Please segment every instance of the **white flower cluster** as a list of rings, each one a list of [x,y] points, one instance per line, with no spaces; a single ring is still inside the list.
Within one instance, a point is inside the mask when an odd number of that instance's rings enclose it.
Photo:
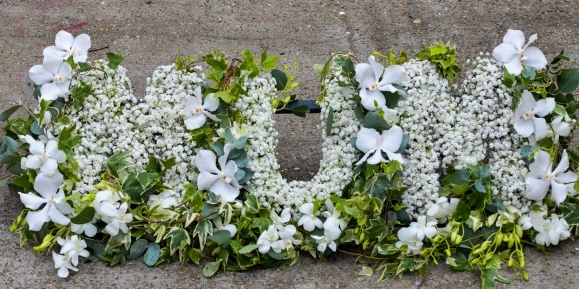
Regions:
[[[76,190],[81,194],[85,194],[95,190],[95,185],[101,181],[100,177],[104,170],[104,164],[108,158],[116,152],[127,151],[137,153],[139,148],[137,143],[132,142],[136,133],[135,126],[135,114],[130,113],[136,108],[137,101],[133,96],[130,81],[126,74],[126,70],[120,66],[116,71],[109,68],[105,61],[97,60],[91,65],[99,70],[91,70],[86,74],[79,77],[79,79],[92,86],[92,94],[85,98],[83,105],[78,111],[71,106],[69,111],[64,111],[72,123],[76,124],[76,133],[81,136],[81,143],[73,149],[75,159],[78,163],[79,169],[76,173],[82,180],[76,184]]]
[[[275,156],[275,148],[277,144],[277,132],[274,127],[275,122],[271,115],[276,111],[271,106],[272,100],[275,96],[275,81],[272,77],[263,75],[246,81],[243,88],[248,92],[249,97],[243,97],[235,104],[235,108],[241,110],[246,117],[248,129],[247,134],[249,138],[250,145],[247,149],[247,154],[249,161],[247,167],[255,172],[254,177],[245,185],[249,192],[255,195],[265,208],[281,211],[281,209],[291,207],[294,214],[302,204],[328,198],[330,193],[340,194],[343,187],[352,179],[352,165],[358,156],[355,149],[347,143],[357,134],[360,125],[354,114],[355,103],[347,99],[355,93],[350,87],[340,87],[337,80],[348,81],[341,77],[338,71],[325,82],[328,89],[326,98],[320,105],[322,109],[321,117],[323,131],[325,131],[325,122],[331,106],[334,115],[331,135],[325,136],[322,149],[323,155],[318,173],[309,182],[299,181],[286,182],[277,170],[279,166]]]
[[[520,171],[525,167],[520,151],[523,141],[513,129],[513,113],[510,106],[512,97],[501,83],[502,70],[498,62],[487,57],[478,57],[472,64],[474,68],[468,72],[460,96],[454,97],[449,94],[448,83],[428,61],[411,60],[404,64],[409,78],[404,84],[409,95],[398,103],[401,116],[400,125],[411,138],[405,153],[408,164],[404,166],[404,182],[410,189],[403,195],[403,203],[413,217],[423,215],[437,199],[440,185],[438,180],[445,167],[452,166],[458,169],[484,161],[489,164],[489,171],[494,181],[493,193],[500,196],[506,206],[511,204],[524,211],[528,210],[529,203],[521,201],[521,193],[524,189],[524,179]]]

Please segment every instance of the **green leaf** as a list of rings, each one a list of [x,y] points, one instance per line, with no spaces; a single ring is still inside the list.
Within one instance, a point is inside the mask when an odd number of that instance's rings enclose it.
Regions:
[[[156,183],[160,181],[160,177],[159,174],[155,173],[139,173],[137,176],[138,181],[142,188],[145,189],[150,188],[151,184]]]
[[[154,266],[159,258],[160,254],[160,248],[159,244],[153,243],[151,243],[147,245],[147,250],[144,256],[144,261],[146,265],[150,266]]]
[[[353,77],[355,74],[355,66],[352,61],[351,58],[347,57],[344,61],[342,65],[342,69],[344,73],[345,72],[348,77]]]
[[[15,105],[6,110],[0,114],[0,121],[1,121],[5,122],[9,117],[19,109],[23,106],[21,105]]]
[[[206,219],[204,219],[197,224],[193,232],[192,236],[194,237],[199,234],[199,241],[200,249],[203,249],[206,242],[207,236],[209,236],[213,235],[213,227],[210,220]]]
[[[274,259],[280,261],[278,260],[282,260],[287,256],[281,253],[278,253],[272,250],[271,249],[268,253],[268,255]]]
[[[557,84],[559,92],[564,93],[572,93],[576,90],[579,85],[579,71],[574,69],[563,69],[557,78]]]
[[[204,256],[203,252],[199,249],[195,248],[191,248],[188,252],[188,256],[192,261],[194,263],[198,266],[200,261]]]
[[[227,230],[223,229],[223,230],[214,231],[213,235],[207,238],[215,242],[219,245],[225,248],[228,247],[231,240],[231,233]]]
[[[482,193],[486,193],[486,190],[484,186],[481,182],[480,180],[476,180],[475,184],[475,188],[478,192]]]
[[[381,173],[376,175],[366,182],[364,191],[368,193],[369,196],[375,197],[379,199],[383,202],[387,200],[387,193],[388,189],[392,187],[392,183],[386,174]]]
[[[210,262],[206,264],[203,270],[203,275],[206,277],[210,277],[214,275],[218,270],[221,262],[219,261],[213,261],[215,262]]]
[[[293,114],[300,117],[306,117],[307,114],[309,114],[310,110],[308,106],[306,105],[300,105],[298,106],[293,108],[292,111]]]
[[[122,63],[124,59],[123,58],[120,54],[116,54],[111,52],[106,53],[109,63],[108,62],[107,66],[112,69],[117,69],[118,66]]]
[[[447,264],[451,265],[453,270],[458,271],[465,271],[474,272],[474,268],[473,266],[468,260],[463,253],[459,252],[457,252],[457,253],[449,257],[447,257]]]
[[[258,248],[259,248],[260,245],[254,244],[250,244],[245,246],[238,251],[239,254],[248,254],[252,252],[254,250]]]
[[[271,73],[274,78],[276,81],[276,86],[275,86],[278,91],[280,91],[284,90],[287,84],[288,80],[286,73],[278,69],[273,69]]]
[[[85,207],[79,214],[72,218],[70,218],[70,221],[75,224],[84,224],[92,222],[93,219],[95,214],[95,210],[94,208],[89,206],[90,207]]]
[[[479,265],[480,272],[481,270],[482,289],[491,289],[495,286],[495,281],[497,281],[501,282],[505,284],[510,284],[510,281],[504,278],[498,274],[498,270],[494,268],[480,268],[480,266]]]
[[[260,207],[259,203],[254,195],[250,194],[246,196],[248,197],[247,198],[245,202],[244,202],[247,208],[248,213],[252,214],[256,214],[259,211]]]
[[[5,142],[7,145],[7,151],[12,154],[16,153],[18,149],[18,144],[15,140],[8,136],[6,136]]]
[[[265,71],[269,71],[277,67],[277,63],[280,57],[281,56],[267,56],[267,50],[264,50],[261,56],[261,65],[263,70]]]
[[[525,78],[530,80],[534,80],[536,73],[535,68],[531,67],[528,67],[522,71],[521,76]]]
[[[361,271],[358,274],[358,276],[371,276],[373,273],[373,269],[371,267],[363,266]]]
[[[126,158],[129,154],[129,152],[122,152],[116,154],[112,156],[106,161],[105,166],[106,169],[109,174],[116,178],[120,178],[118,173],[119,171],[128,167],[131,165],[126,159]]]
[[[252,227],[253,228],[257,228],[262,232],[266,231],[269,227],[269,226],[273,224],[270,218],[256,218],[253,220]]]
[[[34,134],[39,136],[41,135],[45,135],[44,130],[39,124],[37,120],[35,119],[32,123],[30,127],[30,131]]]
[[[367,128],[372,128],[380,132],[382,131],[390,128],[390,126],[383,118],[379,116],[377,112],[373,111],[367,113],[365,117],[364,116],[363,126]]]
[[[394,153],[398,153],[400,154],[404,152],[405,148],[406,148],[409,141],[409,135],[407,134],[403,134],[402,142],[401,143],[399,149]]]
[[[242,136],[234,142],[234,147],[238,149],[240,149],[244,148],[247,142],[248,138],[247,136]]]
[[[253,78],[259,74],[259,69],[255,63],[253,57],[253,56],[249,50],[245,49],[239,53],[245,58],[240,66],[240,69],[243,70],[250,71],[249,78]]]
[[[334,112],[332,107],[330,107],[327,118],[326,123],[326,131],[325,129],[326,136],[330,136],[331,134],[332,127],[333,123],[334,116]]]
[[[213,94],[214,99],[215,98],[219,98],[223,100],[225,102],[229,104],[231,104],[235,98],[233,95],[227,92],[223,91],[220,91]]]
[[[83,104],[85,99],[92,93],[92,85],[79,81],[79,84],[72,88],[70,95],[73,100],[73,106],[77,111],[81,108]]]
[[[185,248],[185,246],[190,244],[191,242],[190,238],[187,232],[187,231],[182,228],[177,227],[173,227],[165,236],[163,239],[165,240],[169,238],[171,238],[170,247],[169,245],[170,253],[172,256],[176,251],[176,250]]]
[[[73,69],[74,69],[78,66],[77,65],[74,61],[74,57],[72,55],[67,58],[63,59],[63,62],[69,64],[69,66]]]
[[[507,67],[503,67],[503,71],[504,77],[503,76],[502,82],[506,87],[511,88],[512,88],[516,81],[515,78],[514,74],[510,74],[506,68]]]
[[[144,254],[145,250],[147,249],[148,241],[145,239],[139,239],[132,243],[132,244],[129,251],[129,254],[126,258],[130,260],[135,259],[139,257]]]

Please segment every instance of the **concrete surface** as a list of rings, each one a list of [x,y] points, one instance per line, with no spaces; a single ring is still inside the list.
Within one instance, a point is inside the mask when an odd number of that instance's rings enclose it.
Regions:
[[[302,99],[315,99],[318,93],[318,79],[312,69],[313,64],[325,62],[332,52],[352,52],[363,61],[374,49],[386,52],[392,46],[397,51],[404,47],[412,55],[437,40],[449,41],[457,45],[461,64],[481,51],[490,52],[497,45],[508,28],[523,30],[528,35],[539,33],[539,39],[535,44],[550,58],[563,48],[568,54],[579,55],[578,29],[579,1],[474,1],[330,1],[326,0],[310,1],[162,1],[158,0],[98,1],[49,0],[45,1],[0,0],[0,109],[7,109],[20,97],[30,66],[41,63],[42,48],[53,44],[55,32],[66,28],[74,34],[87,33],[92,37],[92,49],[105,48],[89,55],[89,59],[104,58],[107,51],[123,54],[137,96],[145,92],[145,80],[157,66],[171,63],[178,52],[201,56],[213,49],[224,50],[231,56],[248,47],[255,53],[267,48],[271,54],[283,54],[282,62],[300,62],[297,77],[301,87],[298,93]],[[445,266],[431,267],[431,273],[423,277],[413,273],[381,284],[375,284],[376,276],[360,278],[356,275],[362,265],[353,263],[354,258],[341,254],[333,255],[327,263],[304,256],[297,265],[283,270],[255,270],[239,273],[225,273],[211,279],[202,278],[202,267],[188,266],[181,269],[175,264],[149,268],[141,262],[129,262],[126,266],[109,268],[92,256],[88,263],[79,265],[80,273],[61,280],[54,269],[51,255],[35,255],[29,246],[19,249],[17,236],[7,230],[19,211],[20,202],[3,188],[0,192],[0,288],[302,288],[480,288],[479,276],[467,273],[454,273]],[[289,179],[307,180],[316,172],[321,154],[321,138],[315,128],[318,118],[314,115],[304,119],[286,115],[277,117],[280,134],[279,156],[285,176]],[[531,281],[514,280],[512,285],[495,288],[577,288],[579,283],[577,251],[579,244],[568,240],[545,255],[532,248],[527,249],[527,263]],[[504,276],[514,277],[511,271],[503,270]]]

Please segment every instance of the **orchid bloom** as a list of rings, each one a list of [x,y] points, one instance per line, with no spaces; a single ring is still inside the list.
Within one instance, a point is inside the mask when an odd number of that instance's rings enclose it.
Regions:
[[[314,207],[313,203],[306,203],[302,205],[301,205],[299,209],[299,210],[302,214],[301,218],[299,219],[298,224],[299,226],[303,226],[304,230],[308,231],[309,232],[313,231],[316,227],[320,228],[324,227],[322,222],[313,211]]]
[[[286,208],[281,212],[281,216],[279,216],[276,212],[272,210],[269,215],[271,220],[272,220],[274,225],[278,228],[282,227],[283,229],[283,224],[288,222],[292,219],[291,218],[290,208]]]
[[[509,29],[503,39],[503,43],[498,46],[494,49],[492,54],[494,58],[504,63],[507,70],[512,74],[518,75],[521,73],[523,64],[538,69],[543,69],[547,66],[547,61],[543,53],[537,47],[530,47],[530,44],[537,39],[537,34],[532,35],[527,43],[525,45],[525,40],[524,33],[519,30],[513,30]]]
[[[459,200],[458,198],[453,198],[449,199],[445,197],[441,197],[437,199],[436,203],[431,206],[427,211],[427,215],[438,219],[443,222],[446,221],[447,217],[453,214],[458,204]]]
[[[551,112],[555,108],[556,104],[554,98],[547,98],[536,101],[529,91],[525,90],[522,94],[521,99],[514,114],[515,120],[514,127],[518,134],[524,137],[530,137],[534,132],[536,140],[539,140],[547,136],[548,128],[546,121],[542,118]],[[538,118],[534,115],[540,116]]]
[[[198,188],[201,190],[208,190],[216,194],[221,196],[223,202],[233,202],[240,192],[239,185],[235,178],[235,174],[237,170],[237,166],[233,160],[227,161],[228,156],[233,147],[232,143],[224,145],[224,156],[219,157],[218,161],[220,168],[219,170],[216,165],[216,156],[212,151],[206,150],[200,150],[195,158],[195,165],[200,171],[197,182]]]
[[[337,244],[335,242],[339,237],[342,231],[338,230],[324,230],[324,236],[318,236],[312,235],[311,237],[315,239],[317,244],[318,244],[317,249],[317,250],[321,252],[325,252],[328,246],[332,251],[334,251],[335,252],[337,248]]]
[[[558,244],[560,240],[565,240],[570,236],[569,227],[568,223],[566,222],[564,218],[559,218],[556,214],[552,214],[551,219],[544,220],[540,221],[534,221],[533,228],[539,233],[535,236],[535,240],[537,244],[546,246],[550,246],[551,244],[556,245]]]
[[[72,69],[68,63],[63,62],[61,58],[53,54],[49,54],[44,57],[43,65],[34,65],[29,71],[29,76],[32,81],[33,82],[38,85],[42,85],[40,90],[42,99],[50,100],[54,100],[65,95],[68,91],[72,76]]]
[[[150,196],[148,202],[147,200],[147,205],[151,207],[155,206],[159,206],[160,208],[165,209],[173,206],[177,206],[178,204],[177,198],[175,196],[176,192],[171,190],[164,190],[162,193],[153,195]]]
[[[389,109],[388,107],[384,106],[380,109],[382,110],[384,114],[383,118],[388,124],[392,126],[393,125],[399,121],[398,111],[393,109]]]
[[[275,225],[270,225],[267,231],[263,232],[260,236],[257,241],[257,245],[259,245],[258,251],[262,254],[266,254],[272,249],[275,253],[280,253],[283,248],[284,250],[284,241],[279,239],[279,235]]]
[[[70,231],[78,234],[82,234],[84,231],[84,233],[87,237],[91,237],[95,236],[97,232],[97,228],[93,223],[90,222],[83,224],[78,224],[70,223],[71,227]],[[73,216],[77,216],[76,215],[73,211]]]
[[[31,231],[39,231],[42,227],[44,223],[51,221],[58,224],[67,225],[70,223],[70,219],[64,215],[72,213],[72,209],[70,205],[64,201],[65,195],[63,191],[60,187],[64,181],[64,176],[59,172],[51,177],[40,174],[36,177],[34,184],[34,188],[42,197],[37,196],[36,194],[30,193],[24,194],[19,192],[20,198],[23,204],[28,208],[32,210],[38,209],[41,205],[46,204],[42,210],[34,211],[30,211],[27,213],[26,220]]]
[[[74,271],[78,271],[78,269],[72,265],[70,260],[66,254],[62,255],[58,254],[53,251],[53,260],[55,264],[55,269],[58,269],[58,276],[62,278],[65,278],[69,276],[69,269]]]
[[[396,248],[400,248],[404,245],[407,245],[407,250],[406,254],[412,254],[416,255],[421,253],[421,249],[423,246],[423,242],[417,237],[418,229],[410,227],[406,228],[406,227],[400,229],[397,234],[399,240],[395,244]]]
[[[566,121],[563,121],[564,116],[557,116],[552,120],[551,125],[551,126],[553,130],[553,143],[558,145],[559,141],[559,137],[561,136],[565,137],[569,136],[571,131],[575,125],[574,120],[566,118]]]
[[[231,224],[226,224],[224,225],[220,217],[216,217],[218,218],[213,219],[213,222],[215,227],[214,231],[219,231],[224,230],[229,231],[231,237],[233,237],[235,236],[237,232],[237,228],[235,225]]]
[[[64,254],[71,262],[73,266],[78,266],[78,256],[86,257],[85,258],[89,256],[89,252],[84,248],[88,247],[84,239],[79,239],[78,235],[73,235],[72,237],[64,239],[60,237],[57,237],[57,241],[60,246],[61,244],[61,249],[60,254]]]
[[[108,224],[105,228],[106,232],[112,236],[116,236],[120,230],[124,233],[128,233],[128,228],[127,223],[130,223],[133,219],[132,213],[126,213],[128,208],[127,202],[122,204],[117,209],[114,204],[107,202],[103,202],[100,207],[101,217],[102,220]]]
[[[296,227],[295,226],[290,224],[291,225],[283,226],[278,226],[277,228],[278,230],[278,234],[280,238],[284,243],[284,248],[290,248],[294,246],[292,245],[297,245],[301,244],[301,240],[295,240],[293,236],[294,236],[297,231]]]
[[[355,78],[359,83],[361,102],[362,106],[369,111],[373,111],[384,106],[386,104],[386,100],[381,91],[397,92],[397,89],[391,84],[397,84],[406,81],[406,71],[402,66],[396,65],[390,66],[385,69],[381,64],[376,61],[374,56],[370,56],[368,59],[369,63],[361,63],[356,65],[355,70],[356,74]]]
[[[409,227],[414,229],[416,233],[416,239],[420,241],[421,241],[425,238],[423,237],[431,238],[435,236],[437,232],[437,222],[427,222],[426,217],[427,216],[422,215],[417,218],[417,222],[412,222]]]
[[[24,165],[23,169],[29,168],[34,169],[40,168],[42,174],[48,177],[55,175],[58,171],[58,163],[62,163],[66,161],[66,154],[62,151],[58,149],[58,141],[50,140],[45,144],[40,141],[33,141],[30,145],[30,151],[31,155],[27,156],[25,161],[20,162]]]
[[[213,98],[213,94],[209,94],[203,100],[201,94],[201,88],[199,85],[194,91],[194,95],[189,95],[187,98],[184,110],[183,112],[185,116],[184,122],[187,129],[192,130],[199,128],[204,125],[206,121],[206,116],[217,122],[220,120],[208,111],[216,111],[219,105],[219,99],[214,97]]]
[[[328,210],[324,212],[323,211],[322,216],[326,217],[326,219],[323,225],[323,228],[328,231],[335,230],[341,231],[345,229],[347,225],[346,221],[339,219],[340,215],[340,211],[335,210],[334,206],[330,200],[331,199],[326,199],[325,204],[327,209]]]
[[[404,163],[401,153],[396,153],[400,148],[403,138],[403,134],[402,129],[398,126],[394,125],[388,130],[383,131],[381,136],[376,130],[362,127],[357,134],[356,147],[366,154],[355,165],[359,165],[365,161],[369,164],[376,164],[382,162],[387,162],[393,160],[395,160],[402,164]],[[386,153],[389,160],[383,159],[382,152]],[[371,157],[368,156],[373,153],[375,154]]]
[[[66,59],[72,55],[75,63],[80,62],[86,62],[87,56],[88,51],[91,46],[91,42],[90,37],[86,34],[81,34],[75,37],[68,32],[64,31],[59,31],[56,35],[55,42],[55,46],[50,46],[44,49],[43,53],[45,56],[50,54],[54,54],[62,59]]]
[[[560,161],[555,170],[552,170],[553,163],[550,157],[549,153],[541,150],[535,154],[534,161],[529,167],[530,171],[526,178],[526,186],[525,197],[532,200],[541,201],[546,195],[551,187],[551,197],[557,205],[561,204],[566,198],[568,193],[576,193],[572,186],[577,179],[577,175],[573,172],[566,172],[569,166],[569,161],[567,152],[564,150]]]

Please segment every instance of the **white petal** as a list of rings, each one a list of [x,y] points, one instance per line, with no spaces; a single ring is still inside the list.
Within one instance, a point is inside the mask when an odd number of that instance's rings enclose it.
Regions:
[[[184,114],[187,116],[195,115],[193,113],[193,111],[201,105],[201,101],[200,97],[193,96],[189,95],[186,100],[185,106],[184,109]],[[197,90],[196,88],[195,93]]]
[[[74,42],[74,38],[73,35],[66,31],[62,30],[57,33],[56,37],[55,42],[56,47],[62,50],[67,50],[71,48]]]
[[[91,47],[91,40],[88,34],[82,34],[73,39],[75,40],[74,41],[72,45],[72,49],[75,53],[76,54],[80,56],[84,56],[84,60],[80,60],[83,62],[86,60],[86,56],[90,47]],[[77,60],[75,57],[75,61]]]
[[[381,107],[385,105],[386,101],[384,96],[381,91],[377,90],[367,90],[363,88],[360,92],[361,102],[361,103],[364,108],[369,111],[375,111],[376,107],[375,102],[377,103],[377,107]]]
[[[69,271],[67,267],[65,266],[61,266],[58,271],[58,276],[62,278],[65,278],[69,276]]]
[[[217,110],[218,107],[220,102],[219,103],[219,99],[212,96],[212,94],[207,95],[204,100],[203,108],[208,111],[213,111]]]
[[[526,66],[534,67],[535,68],[540,70],[545,68],[547,64],[547,61],[544,55],[538,48],[534,47],[529,47],[524,50],[524,52],[526,59],[522,60],[521,62]]]
[[[503,43],[494,48],[494,49],[492,53],[492,56],[499,61],[505,63],[511,62],[515,57],[518,58],[520,53],[512,44],[504,43]]]
[[[530,118],[532,119],[535,129],[534,134],[536,139],[539,140],[547,136],[548,130],[548,126],[545,119],[541,118],[534,117]]]
[[[206,120],[206,115],[202,113],[194,115],[192,115],[184,119],[184,123],[187,129],[189,130],[193,130],[201,127],[205,124]]]
[[[58,191],[59,187],[64,183],[64,179],[63,175],[59,172],[58,172],[52,176],[47,176],[43,174],[38,174],[36,178],[34,184],[34,189],[46,199],[50,198],[54,194]]]
[[[548,237],[547,233],[543,232],[541,232],[536,235],[536,240],[535,238],[536,243],[540,245],[549,246]]]
[[[67,225],[70,223],[70,219],[63,215],[56,207],[57,206],[50,206],[48,213],[49,216],[51,220],[55,223],[62,225]]]
[[[26,220],[31,231],[38,231],[42,228],[43,224],[51,220],[48,214],[49,210],[49,206],[47,204],[42,210],[38,211],[30,211],[27,213]]]
[[[535,131],[535,127],[534,123],[532,119],[527,119],[527,120],[520,118],[521,119],[517,119],[514,123],[514,127],[518,134],[523,137],[528,137],[532,135]]]
[[[387,157],[388,155],[389,160],[395,160],[399,162],[400,164],[404,164],[405,162],[401,154],[397,153],[389,152],[391,151],[386,151]]]
[[[505,67],[509,73],[516,75],[518,75],[521,73],[522,69],[522,64],[519,58],[520,57],[515,57],[509,62],[505,63]]]
[[[220,179],[218,179],[218,180],[214,182],[212,186],[210,187],[210,191],[221,196],[222,198],[222,202],[230,202],[234,201],[237,196],[239,195],[240,191],[239,189],[232,186],[224,181]]]
[[[237,229],[235,225],[232,224],[228,224],[222,227],[223,230],[226,230],[230,232],[231,237],[234,237],[236,235]]]
[[[112,236],[116,236],[118,234],[119,230],[119,222],[116,220],[108,224],[105,228],[106,232]]]
[[[504,37],[503,38],[503,42],[506,43],[513,45],[514,47],[518,49],[522,49],[525,44],[525,39],[524,34],[521,30],[516,30],[508,29],[508,30]]]
[[[26,207],[31,209],[34,210],[38,209],[41,205],[47,203],[48,200],[40,197],[32,193],[30,193],[24,194],[19,192],[20,197],[21,201]]]
[[[57,161],[51,158],[47,158],[45,163],[41,166],[41,173],[45,175],[46,176],[50,177],[54,175],[58,172],[58,166]]]
[[[376,149],[376,145],[378,140],[382,140],[380,135],[375,129],[367,128],[362,127],[358,133],[357,132],[356,146],[358,149],[365,153]]]
[[[97,229],[95,225],[91,224],[85,224],[84,227],[84,232],[87,237],[92,237],[96,235],[97,231]]]
[[[547,98],[545,99],[541,99],[536,102],[536,106],[533,110],[533,114],[543,117],[552,112],[554,109],[556,105],[554,98]]]
[[[525,181],[526,185],[526,190],[524,194],[526,198],[537,201],[540,201],[544,199],[549,189],[550,183],[549,181],[527,177]]]
[[[68,54],[67,52],[59,49],[55,46],[48,46],[50,47],[46,47],[43,51],[43,55],[46,57],[50,55],[54,55],[59,58],[62,59],[63,59],[67,58]]]
[[[387,162],[387,160],[382,157],[382,151],[380,150],[376,150],[376,151],[373,155],[366,160],[368,164],[377,164],[381,162]]]
[[[102,202],[99,213],[104,216],[115,218],[119,216],[117,208],[112,203],[108,202]]]
[[[369,87],[374,83],[376,82],[376,77],[374,73],[374,71],[370,64],[364,63],[360,63],[355,66],[356,75],[355,76],[356,81],[358,81],[362,90]]]
[[[403,137],[403,133],[402,128],[396,125],[395,125],[390,128],[390,129],[383,132],[381,136],[382,149],[388,151],[392,152],[396,152],[400,147]]]
[[[561,204],[566,199],[568,191],[568,189],[566,185],[557,183],[554,179],[551,182],[551,197],[553,201],[557,204],[557,206]]]
[[[32,82],[33,82],[38,85],[43,85],[51,82],[54,81],[54,74],[50,72],[45,70],[42,65],[34,65],[29,71],[29,76]]]
[[[566,150],[564,150],[560,161],[558,165],[552,173],[553,175],[557,175],[561,173],[563,173],[568,170],[569,164],[569,159]]]
[[[302,205],[301,205],[299,209],[300,212],[305,215],[309,215],[313,214],[313,207],[314,209],[313,203],[306,203]]]
[[[51,82],[53,83],[44,84],[41,88],[40,90],[41,94],[41,98],[47,100],[56,100],[61,94],[62,93],[56,82]]]
[[[195,164],[197,168],[201,171],[206,171],[210,173],[216,174],[220,174],[220,170],[218,168],[217,170],[216,161],[216,156],[212,151],[206,150],[200,150],[196,156],[195,159]]]
[[[388,84],[398,84],[404,82],[406,79],[406,72],[404,68],[402,66],[398,65],[388,66],[384,71],[384,73],[382,79],[379,83],[380,90],[389,90],[390,92],[395,92],[396,88],[392,91],[393,87],[389,86],[385,86]]]
[[[384,68],[380,63],[376,62],[375,57],[371,55],[370,57],[369,55],[368,61],[374,73],[374,79],[376,83],[381,75],[385,72],[384,69]]]

